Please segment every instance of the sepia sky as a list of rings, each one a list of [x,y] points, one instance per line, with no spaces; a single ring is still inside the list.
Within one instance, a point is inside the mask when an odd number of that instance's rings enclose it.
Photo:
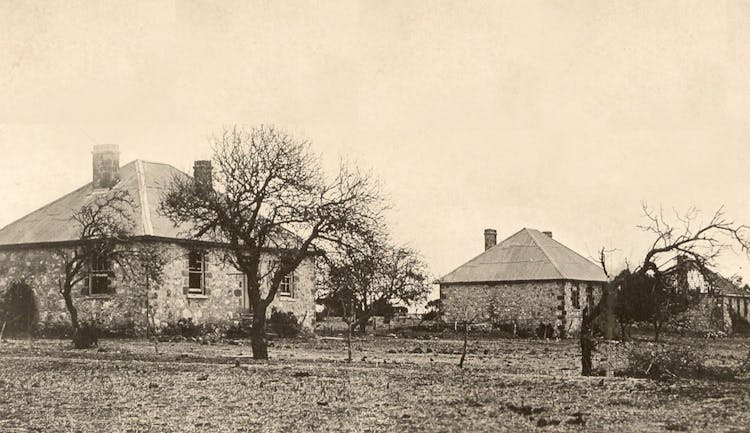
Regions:
[[[273,123],[309,140],[331,169],[342,156],[370,169],[381,178],[395,208],[390,215],[395,238],[422,251],[437,278],[483,251],[483,228],[496,228],[500,240],[525,227],[554,231],[554,237],[585,256],[594,256],[601,246],[618,249],[611,260],[618,265],[640,258],[650,239],[638,230],[642,201],[664,208],[666,216],[693,205],[709,213],[724,204],[730,218],[750,224],[748,139],[750,135],[750,2],[662,1],[627,2],[571,1],[522,2],[332,1],[323,2],[221,1],[2,1],[0,9],[0,227],[91,180],[91,147],[98,142],[120,144],[122,164],[134,159],[166,162],[189,172],[193,160],[211,157],[206,137],[226,124]],[[749,259],[729,253],[722,263],[722,272],[750,277]]]

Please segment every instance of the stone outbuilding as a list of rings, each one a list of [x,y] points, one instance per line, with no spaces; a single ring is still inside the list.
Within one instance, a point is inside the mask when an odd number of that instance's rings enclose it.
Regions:
[[[696,302],[685,312],[676,316],[667,326],[681,332],[686,331],[707,335],[711,335],[720,332],[730,336],[734,333],[750,334],[750,286],[732,278],[727,278],[716,272],[708,270],[701,272],[693,266],[681,266],[682,261],[680,256],[676,256],[674,260],[676,264],[664,272],[670,273],[677,279],[679,288],[690,291],[697,295]]]
[[[74,213],[103,193],[112,190],[126,191],[133,202],[134,238],[136,245],[149,244],[162,246],[168,260],[163,272],[163,284],[157,284],[123,278],[126,271],[104,260],[89,264],[86,278],[74,288],[74,301],[82,321],[94,321],[107,330],[142,333],[151,319],[158,327],[176,323],[180,319],[191,319],[195,322],[224,326],[235,325],[250,312],[245,276],[222,260],[222,243],[189,240],[184,234],[186,227],[177,227],[159,211],[162,195],[174,177],[188,175],[170,165],[136,160],[120,167],[118,146],[98,145],[93,148],[93,181],[0,229],[0,293],[13,281],[23,279],[34,289],[41,328],[63,327],[71,323],[62,297],[58,292],[61,264],[57,252],[77,245],[79,229],[72,219]],[[269,308],[293,312],[306,328],[314,327],[315,308],[314,259],[312,255],[303,261],[295,271],[284,279],[275,299]],[[194,178],[211,182],[211,161],[196,161]],[[279,249],[268,248],[263,263],[270,264],[278,256]]]
[[[495,326],[506,326],[532,333],[542,329],[549,336],[564,336],[579,333],[583,308],[587,305],[594,305],[599,299],[606,277],[602,269],[592,262],[554,239],[551,232],[541,232],[534,229],[525,228],[496,244],[496,230],[488,229],[484,232],[484,252],[438,280],[443,308],[443,318],[451,322],[456,321],[490,322]]]

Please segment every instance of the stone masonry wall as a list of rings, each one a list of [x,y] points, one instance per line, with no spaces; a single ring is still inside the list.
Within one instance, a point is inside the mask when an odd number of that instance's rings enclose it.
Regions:
[[[518,327],[532,332],[541,325],[553,326],[556,335],[574,335],[580,331],[582,310],[587,301],[587,287],[592,286],[592,301],[596,303],[601,295],[601,284],[564,281],[533,281],[483,284],[441,284],[440,288],[443,305],[443,317],[447,322],[462,321],[470,310],[469,316],[477,315],[476,321],[490,321],[496,324],[516,323]],[[579,308],[574,307],[572,294],[576,287],[579,292]]]
[[[709,332],[721,331],[722,332],[731,333],[732,326],[732,321],[726,299],[720,296],[703,295],[698,302],[686,311],[673,319],[667,326],[678,331],[686,331],[695,332],[703,334]]]
[[[42,328],[68,327],[70,323],[70,318],[59,290],[60,269],[61,263],[54,250],[38,248],[21,248],[14,250],[0,250],[0,292],[4,291],[12,280],[25,280],[33,289],[39,313],[39,323]],[[137,285],[125,286],[120,275],[121,270],[114,268],[115,276],[112,286],[114,290],[113,294],[89,296],[83,292],[85,281],[72,289],[73,302],[78,311],[80,321],[95,321],[114,331],[131,330],[138,332],[145,330],[146,320],[146,305],[145,290]]]
[[[165,275],[169,275],[161,286],[150,290],[149,297],[155,310],[154,317],[157,327],[167,323],[173,323],[182,318],[192,318],[195,323],[209,323],[225,325],[238,324],[243,310],[243,291],[241,274],[230,265],[223,263],[215,249],[207,252],[206,295],[191,295],[187,293],[188,277],[187,257],[189,249],[173,243],[169,248],[171,259],[165,269]],[[283,311],[291,311],[302,322],[304,327],[312,329],[314,325],[314,302],[315,290],[314,263],[312,259],[304,260],[295,272],[297,279],[293,297],[288,298],[277,295],[267,311],[270,316],[271,307]],[[273,257],[269,255],[263,261],[269,260]]]
[[[593,283],[566,281],[564,284],[564,305],[562,311],[565,318],[565,333],[571,335],[577,335],[580,331],[583,314],[583,310],[588,304],[592,307],[598,303],[601,297],[602,289],[602,283]],[[574,291],[578,291],[578,306],[574,305]],[[589,292],[591,297],[589,300]]]
[[[95,321],[102,327],[115,331],[133,331],[143,333],[147,326],[147,305],[157,326],[164,326],[184,318],[191,318],[197,323],[209,323],[217,325],[230,325],[239,323],[243,294],[239,285],[240,277],[238,272],[221,261],[215,250],[207,253],[206,296],[187,295],[187,248],[180,244],[162,244],[169,259],[163,274],[163,285],[150,284],[147,297],[145,281],[128,281],[122,278],[122,270],[114,267],[113,293],[102,295],[87,295],[84,290],[85,281],[73,289],[73,298],[81,321]],[[42,327],[52,327],[69,326],[70,319],[59,291],[60,262],[53,250],[42,248],[19,248],[0,250],[0,294],[15,279],[24,279],[33,287],[39,313],[39,322]],[[306,259],[295,272],[297,279],[293,298],[277,297],[268,309],[275,307],[280,310],[293,312],[306,328],[314,328],[315,295],[314,264],[313,259]]]

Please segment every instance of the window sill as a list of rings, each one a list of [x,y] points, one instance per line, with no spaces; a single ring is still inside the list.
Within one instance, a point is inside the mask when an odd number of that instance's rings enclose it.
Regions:
[[[190,299],[208,299],[208,295],[196,294],[187,294],[187,298]]]

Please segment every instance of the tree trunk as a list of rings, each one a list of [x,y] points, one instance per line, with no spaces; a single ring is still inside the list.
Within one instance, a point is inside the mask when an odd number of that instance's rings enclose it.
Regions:
[[[593,343],[590,334],[582,332],[580,338],[581,356],[582,376],[592,376],[592,355]]]
[[[464,327],[464,333],[463,348],[462,355],[459,362],[459,368],[463,368],[464,363],[466,356],[469,331],[469,324],[465,324]]]
[[[253,308],[253,320],[250,334],[251,340],[251,346],[253,354],[253,359],[258,360],[267,360],[268,358],[267,342],[265,329],[266,323],[266,306],[259,302]]]
[[[73,303],[71,292],[73,288],[69,287],[65,287],[62,293],[66,307],[69,313],[74,334],[77,334],[80,328],[78,317],[78,313],[76,308]]]
[[[615,311],[616,307],[616,292],[612,286],[612,283],[607,283],[605,304],[604,317],[604,336],[606,340],[610,341],[614,339],[616,323]],[[590,324],[594,319],[590,318]]]
[[[347,362],[351,363],[352,361],[352,349],[351,342],[352,330],[352,326],[347,326],[347,349],[348,353]]]
[[[654,342],[659,342],[660,330],[660,322],[656,321],[653,323],[654,331]]]
[[[585,376],[592,376],[592,360],[593,342],[591,328],[591,318],[588,311],[588,308],[584,308],[581,326],[580,339],[582,375]]]
[[[592,342],[589,338],[581,336],[581,342],[582,356],[581,360],[582,370],[582,376],[592,376]]]

